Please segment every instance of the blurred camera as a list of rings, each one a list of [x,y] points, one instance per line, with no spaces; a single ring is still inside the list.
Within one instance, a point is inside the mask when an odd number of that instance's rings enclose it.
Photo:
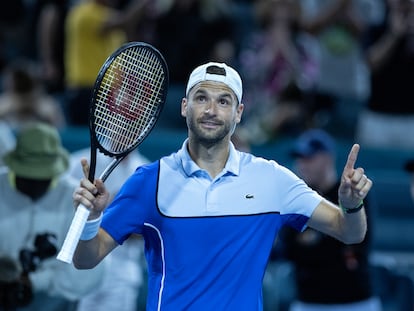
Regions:
[[[22,268],[22,273],[27,274],[36,270],[40,262],[45,259],[53,256],[57,253],[56,242],[56,235],[49,233],[45,233],[43,234],[39,234],[36,236],[34,244],[35,248],[34,250],[27,249],[23,249],[20,251],[19,258]]]

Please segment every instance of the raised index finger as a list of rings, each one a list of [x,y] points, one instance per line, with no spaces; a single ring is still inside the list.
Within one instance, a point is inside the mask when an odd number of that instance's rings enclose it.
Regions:
[[[344,174],[353,170],[357,159],[360,147],[359,144],[354,144],[352,147],[347,159],[347,161],[344,168]]]
[[[89,170],[89,164],[87,159],[86,158],[82,158],[81,161],[82,170],[85,177],[86,178],[88,178]]]

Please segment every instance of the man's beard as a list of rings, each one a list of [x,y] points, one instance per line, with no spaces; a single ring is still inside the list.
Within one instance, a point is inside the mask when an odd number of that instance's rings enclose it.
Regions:
[[[188,118],[187,123],[188,123],[188,127],[193,134],[195,139],[203,145],[210,146],[219,143],[229,134],[231,130],[231,125],[228,123],[218,122],[216,123],[220,125],[219,129],[209,131],[205,129],[201,128],[200,122],[202,122],[202,119],[194,120],[194,118]]]

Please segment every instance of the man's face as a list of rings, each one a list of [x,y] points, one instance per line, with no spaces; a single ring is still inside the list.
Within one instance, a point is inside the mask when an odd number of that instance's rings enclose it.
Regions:
[[[48,190],[50,186],[52,180],[50,179],[35,179],[27,178],[16,176],[15,181],[16,183],[16,187],[18,191],[28,196],[33,200],[36,200],[42,197]]]
[[[243,105],[237,103],[237,98],[232,90],[223,83],[208,81],[204,81],[194,86],[190,91],[187,98],[183,99],[181,112],[182,116],[186,117],[187,123],[190,133],[194,138],[204,144],[211,145],[223,140],[226,136],[230,138],[233,133],[236,126],[240,121],[243,110]]]
[[[298,174],[307,184],[316,189],[320,189],[318,188],[325,183],[325,179],[327,175],[327,171],[331,169],[333,161],[331,156],[327,153],[323,152],[319,152],[312,156],[306,157],[298,157],[295,162],[296,168]]]

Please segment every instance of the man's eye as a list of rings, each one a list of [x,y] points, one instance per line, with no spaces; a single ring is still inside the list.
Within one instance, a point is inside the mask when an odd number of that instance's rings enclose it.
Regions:
[[[226,106],[230,104],[230,102],[229,101],[225,99],[222,99],[219,101],[220,105]]]
[[[199,102],[205,102],[206,100],[206,96],[202,95],[200,95],[196,97],[196,100]]]

